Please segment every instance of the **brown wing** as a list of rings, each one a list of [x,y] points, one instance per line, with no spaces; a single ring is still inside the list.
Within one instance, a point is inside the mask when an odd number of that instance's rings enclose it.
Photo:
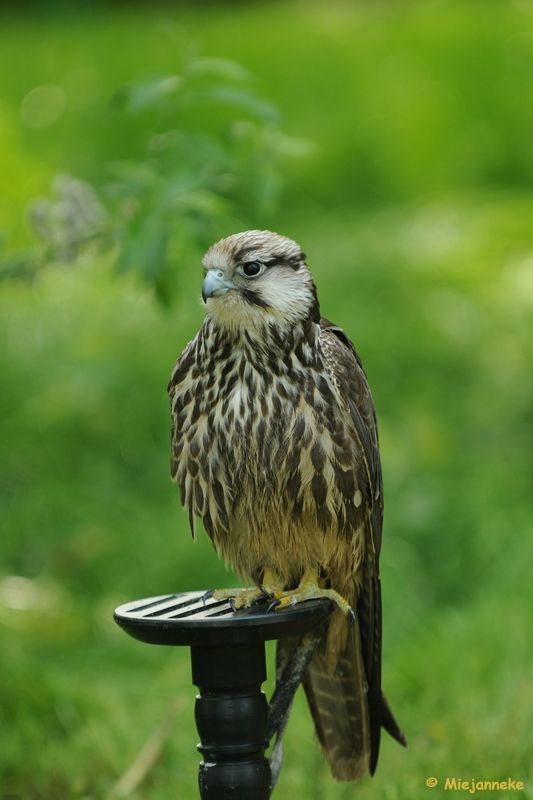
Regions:
[[[350,410],[351,417],[362,448],[371,494],[372,537],[376,554],[379,559],[382,535],[383,513],[383,489],[377,425],[374,403],[366,376],[360,359],[353,344],[343,330],[326,319],[321,319],[321,327],[328,339],[336,357],[329,365],[339,385]]]
[[[375,410],[370,388],[360,360],[352,343],[341,328],[322,318],[321,328],[328,341],[328,351],[331,355],[328,365],[348,406],[356,435],[360,443],[366,475],[361,477],[367,485],[367,501],[370,511],[365,523],[365,554],[362,573],[362,585],[357,602],[357,614],[362,658],[368,690],[367,697],[370,733],[370,757],[369,768],[372,775],[377,764],[382,720],[381,673],[381,641],[382,629],[380,580],[378,559],[381,543],[383,515],[383,501],[382,478]]]

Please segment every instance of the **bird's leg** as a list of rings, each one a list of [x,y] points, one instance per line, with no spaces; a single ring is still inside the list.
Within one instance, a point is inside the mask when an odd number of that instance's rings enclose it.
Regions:
[[[266,738],[270,739],[275,733],[280,733],[280,729],[283,724],[292,703],[294,695],[303,678],[316,649],[324,633],[323,626],[306,634],[302,637],[287,663],[284,666],[281,675],[277,675],[276,682],[276,687],[269,704],[269,712]]]
[[[275,592],[271,603],[269,609],[274,608],[278,610],[287,606],[293,605],[311,599],[327,598],[331,600],[339,607],[343,614],[349,618],[352,623],[355,619],[354,611],[344,598],[337,592],[332,589],[326,589],[319,587],[318,583],[317,574],[310,569],[305,571],[298,586],[295,590]]]
[[[276,741],[273,747],[270,758],[271,776],[271,792],[275,786],[281,770],[283,754],[282,740],[289,718],[295,693],[303,678],[323,634],[323,626],[303,636],[289,658],[284,659],[278,666],[276,678],[276,687],[269,704],[268,724],[266,737],[269,741],[275,733]],[[278,656],[280,651],[278,642]]]
[[[266,569],[263,576],[263,584],[258,588],[228,589],[216,590],[206,593],[206,597],[211,596],[216,600],[220,600],[227,599],[235,609],[246,608],[261,600],[268,600],[272,601],[278,594],[282,593],[283,587],[277,574],[272,570]]]

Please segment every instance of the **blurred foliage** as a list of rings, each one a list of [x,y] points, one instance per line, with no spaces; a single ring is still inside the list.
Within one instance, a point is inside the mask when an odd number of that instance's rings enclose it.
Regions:
[[[251,227],[254,218],[269,218],[278,202],[281,188],[281,159],[310,153],[310,143],[280,133],[278,109],[256,95],[251,86],[253,77],[240,65],[226,59],[196,57],[185,43],[183,30],[175,25],[171,30],[183,61],[181,74],[153,76],[123,85],[112,98],[111,107],[115,114],[123,114],[133,126],[148,125],[149,137],[137,159],[106,165],[110,178],[101,189],[112,210],[108,213],[88,182],[62,174],[53,181],[53,198],[37,198],[31,201],[27,218],[39,244],[23,253],[12,254],[0,263],[0,279],[35,276],[39,268],[52,261],[74,263],[80,254],[104,252],[113,242],[118,241],[117,269],[137,269],[162,303],[169,306],[175,294],[181,271],[189,260],[198,259],[212,242],[232,227]],[[33,88],[20,105],[22,120],[31,127],[42,128],[54,123],[65,102],[58,87],[46,86]]]
[[[99,246],[109,237],[109,224],[107,214],[91,187],[87,183],[62,174],[55,180],[52,188],[55,196],[51,199],[41,198],[34,200],[29,209],[29,216],[32,227],[43,244],[42,261],[46,263],[57,261],[68,263],[74,261],[83,247],[96,241]]]
[[[0,286],[0,669],[1,673],[0,794],[8,800],[112,799],[149,737],[178,715],[153,765],[130,798],[197,798],[193,694],[186,651],[141,646],[115,629],[112,608],[132,597],[235,584],[202,534],[194,546],[176,489],[168,479],[168,404],[165,388],[174,360],[202,323],[200,250],[217,237],[245,226],[271,227],[300,241],[317,282],[323,311],[352,336],[368,373],[378,412],[384,470],[386,512],[382,565],[385,614],[385,689],[411,743],[407,753],[385,736],[378,772],[355,787],[333,783],[317,749],[304,699],[299,694],[288,731],[278,794],[320,800],[439,797],[446,777],[525,781],[524,797],[532,797],[533,492],[533,151],[531,103],[533,5],[527,0],[434,0],[374,3],[313,1],[176,8],[104,10],[88,15],[6,16],[0,28],[2,99],[0,103],[0,220],[12,276],[25,269],[29,280],[4,280]],[[294,136],[317,143],[313,159],[283,159]],[[154,231],[166,230],[165,260],[145,255]],[[181,33],[168,15],[176,14],[194,46],[176,67]],[[162,313],[151,288],[159,279],[162,298],[178,286],[171,313]],[[41,231],[37,249],[24,227],[24,211],[32,201],[33,229]],[[264,95],[283,111],[285,139]],[[286,191],[270,205],[282,177]],[[424,783],[432,775],[440,781],[435,790]]]
[[[160,76],[125,86],[115,95],[114,106],[135,117],[151,112],[157,113],[157,132],[151,135],[147,146],[151,157],[143,160],[115,163],[111,168],[115,183],[106,187],[108,196],[121,201],[117,215],[121,248],[118,264],[120,269],[139,268],[148,284],[153,285],[160,301],[170,303],[176,281],[176,267],[186,264],[191,250],[196,259],[230,226],[247,227],[254,218],[268,218],[276,207],[281,186],[280,157],[306,153],[308,145],[285,136],[279,131],[278,112],[273,105],[259,98],[252,90],[250,74],[239,64],[224,59],[190,57],[185,60],[181,74]]]

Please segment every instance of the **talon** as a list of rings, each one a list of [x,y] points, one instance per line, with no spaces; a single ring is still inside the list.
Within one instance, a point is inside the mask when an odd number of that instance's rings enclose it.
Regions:
[[[269,613],[278,606],[280,605],[281,601],[282,600],[277,599],[270,603],[267,609],[267,613]]]
[[[259,587],[260,591],[264,594],[267,599],[272,599],[274,596],[274,594],[270,592],[266,589],[264,585],[260,585]]]
[[[215,590],[209,590],[203,595],[202,600],[203,605],[205,608],[206,601],[212,597],[213,597]]]
[[[236,613],[237,609],[236,607],[234,598],[230,597],[229,599],[228,597],[228,603],[230,606],[233,612]]]
[[[348,614],[349,622],[350,626],[353,626],[355,624],[355,620],[356,620],[355,614],[352,608],[350,608]]]

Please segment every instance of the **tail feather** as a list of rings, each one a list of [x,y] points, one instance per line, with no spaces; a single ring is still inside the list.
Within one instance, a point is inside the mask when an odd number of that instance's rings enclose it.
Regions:
[[[321,641],[309,667],[303,683],[319,741],[329,764],[333,777],[340,781],[355,781],[361,779],[368,772],[370,759],[370,726],[367,699],[367,688],[358,625],[356,621],[348,630],[345,645],[335,667],[331,670],[326,635]]]
[[[402,746],[407,748],[407,741],[395,718],[394,717],[387,700],[384,694],[382,692],[381,701],[381,725],[389,734],[392,737],[402,745]]]

